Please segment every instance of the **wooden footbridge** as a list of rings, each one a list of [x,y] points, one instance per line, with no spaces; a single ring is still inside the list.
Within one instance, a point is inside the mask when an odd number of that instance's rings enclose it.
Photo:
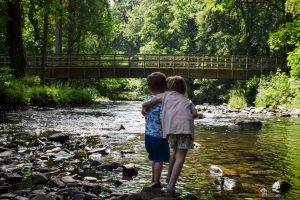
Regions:
[[[25,72],[30,75],[39,75],[43,72],[46,79],[77,79],[100,78],[143,78],[155,71],[159,71],[164,73],[168,76],[173,75],[180,75],[186,78],[226,79],[247,79],[256,76],[265,75],[275,71],[282,65],[276,58],[266,57],[234,56],[219,56],[197,55],[193,55],[137,54],[82,54],[78,55],[48,55],[45,68],[41,68],[41,56],[37,56],[27,55],[28,66]],[[0,66],[9,66],[9,56],[0,56]]]

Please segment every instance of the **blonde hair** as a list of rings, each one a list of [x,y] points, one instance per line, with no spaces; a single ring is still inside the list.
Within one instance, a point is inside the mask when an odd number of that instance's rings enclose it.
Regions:
[[[184,95],[185,95],[187,90],[187,86],[185,81],[183,77],[179,76],[170,76],[172,77],[168,77],[166,81],[167,81],[167,90],[177,91],[178,92]]]

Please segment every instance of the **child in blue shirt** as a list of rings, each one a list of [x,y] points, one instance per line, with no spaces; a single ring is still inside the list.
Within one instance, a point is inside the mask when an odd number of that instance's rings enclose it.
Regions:
[[[163,162],[168,162],[170,158],[170,154],[168,142],[166,138],[163,138],[163,134],[161,124],[160,113],[161,115],[161,102],[149,108],[146,113],[142,113],[145,117],[146,122],[145,133],[145,146],[148,153],[148,157],[152,162],[152,181],[151,186],[161,188],[161,184],[160,180],[163,167]],[[153,98],[158,94],[165,92],[166,88],[166,77],[164,73],[158,72],[153,72],[147,77],[148,91],[153,94],[144,101],[148,101]]]

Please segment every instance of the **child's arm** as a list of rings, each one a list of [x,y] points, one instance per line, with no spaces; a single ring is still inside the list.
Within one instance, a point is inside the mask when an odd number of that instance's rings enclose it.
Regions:
[[[143,103],[142,106],[142,112],[143,116],[145,114],[147,109],[152,106],[157,105],[155,104],[161,103],[161,99],[156,97],[152,99]]]
[[[198,117],[198,113],[196,108],[195,108],[194,104],[191,104],[191,110],[192,116],[193,118],[197,118]]]

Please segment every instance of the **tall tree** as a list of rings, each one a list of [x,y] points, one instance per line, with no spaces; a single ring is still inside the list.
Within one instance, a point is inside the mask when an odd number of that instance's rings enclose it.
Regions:
[[[285,52],[288,54],[287,61],[288,66],[291,68],[291,75],[296,78],[300,78],[300,1],[296,0],[287,0],[285,4],[285,9],[287,13],[288,18],[288,22],[283,25],[280,29],[270,35],[269,41],[271,49],[276,52]]]
[[[62,18],[60,13],[57,17],[56,21],[55,38],[56,43],[55,50],[55,54],[59,54],[58,55],[62,53]],[[57,4],[60,6],[62,6],[62,0],[57,0]]]
[[[20,77],[25,75],[25,69],[27,64],[25,51],[23,46],[22,31],[22,17],[21,4],[21,0],[12,0],[6,2],[6,12],[8,16],[8,19],[6,23],[6,40],[11,61],[11,65],[14,70],[14,74],[16,77]]]

